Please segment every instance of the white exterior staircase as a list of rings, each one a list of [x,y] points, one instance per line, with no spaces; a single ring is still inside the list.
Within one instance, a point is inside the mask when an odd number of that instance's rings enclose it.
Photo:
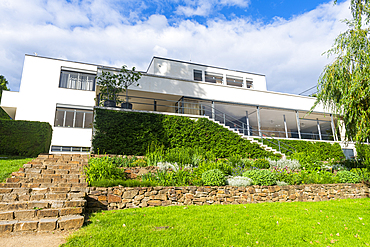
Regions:
[[[280,154],[283,160],[287,159],[286,158],[286,155],[283,153],[267,145],[266,145],[259,141],[254,139],[256,137],[248,136],[244,135],[238,131],[234,129],[229,127],[222,123],[211,118],[207,118],[210,120],[233,132],[239,135],[241,138],[249,140],[251,143],[255,143],[259,145],[262,148],[267,151],[272,152],[275,154]]]

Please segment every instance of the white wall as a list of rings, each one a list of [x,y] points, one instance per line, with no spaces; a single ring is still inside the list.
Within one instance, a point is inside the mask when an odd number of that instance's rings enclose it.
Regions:
[[[309,111],[315,102],[315,98],[289,94],[273,92],[268,91],[242,88],[224,85],[221,85],[204,82],[200,82],[181,80],[170,79],[151,75],[143,75],[139,82],[139,86],[131,86],[130,90],[144,91],[182,96],[195,97],[206,99],[249,104],[254,105],[268,106],[289,109],[294,109],[298,110]],[[320,104],[314,110],[318,112],[326,112]]]
[[[226,76],[234,76],[243,78],[243,82],[247,79],[253,79],[253,88],[259,90],[267,90],[265,76],[256,74],[226,69],[209,66],[191,63],[184,62],[165,59],[154,57],[151,64],[148,69],[148,73],[158,75],[171,77],[176,78],[180,78],[188,80],[193,80],[193,70],[199,70],[203,71],[203,82],[204,80],[204,71],[222,74],[226,79]]]
[[[7,98],[7,94],[1,105],[12,105],[17,107],[16,116],[15,120],[26,120],[48,122],[54,127],[54,122],[56,107],[57,103],[80,106],[94,106],[95,92],[63,88],[59,88],[59,84],[61,67],[67,67],[92,71],[97,71],[97,66],[73,62],[26,55],[25,58],[20,88],[16,102]],[[53,128],[53,132],[52,145],[84,146],[87,147],[91,146],[91,137],[92,129],[86,129],[58,128]]]

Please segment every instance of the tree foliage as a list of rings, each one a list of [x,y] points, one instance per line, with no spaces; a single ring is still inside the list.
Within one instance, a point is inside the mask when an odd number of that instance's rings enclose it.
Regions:
[[[0,101],[2,96],[2,91],[5,90],[9,90],[9,88],[7,86],[8,82],[4,76],[2,75],[0,75]]]
[[[126,91],[126,102],[128,101],[127,90],[128,87],[136,83],[140,79],[142,74],[136,71],[134,66],[130,71],[124,64],[118,73],[105,72],[103,69],[102,74],[97,78],[97,85],[100,86],[100,91],[102,94],[102,100],[113,100],[118,103],[122,102],[116,97],[120,93]]]
[[[370,136],[370,45],[369,34],[370,0],[351,0],[350,10],[351,8],[352,19],[346,19],[342,21],[347,24],[348,30],[340,34],[336,39],[332,48],[325,53],[329,56],[336,56],[334,61],[325,67],[319,79],[317,99],[312,110],[317,104],[322,103],[328,109],[341,116],[343,119],[347,139],[353,138],[354,141],[363,142]]]

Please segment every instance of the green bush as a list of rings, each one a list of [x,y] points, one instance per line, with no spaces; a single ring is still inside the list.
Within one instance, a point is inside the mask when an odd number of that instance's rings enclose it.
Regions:
[[[179,168],[179,169],[175,171],[167,170],[169,169],[161,170],[157,170],[156,172],[152,173],[150,172],[141,176],[142,181],[151,183],[155,184],[159,186],[176,186],[201,185],[201,181],[195,177],[191,170],[187,169]]]
[[[219,160],[214,162],[212,161],[202,161],[199,165],[198,167],[194,168],[194,173],[200,176],[205,172],[209,170],[212,170],[217,169],[221,171],[226,175],[231,175],[233,170],[232,166],[227,162],[223,160]]]
[[[0,119],[10,120],[10,116],[0,107]]]
[[[355,145],[357,153],[357,157],[361,162],[364,166],[366,166],[370,171],[370,145],[366,144],[357,144]]]
[[[52,133],[52,128],[50,124],[45,122],[28,121],[14,120],[0,120],[0,153],[8,155],[15,155],[31,157],[35,157],[41,153],[48,153],[50,148]]]
[[[92,143],[94,152],[100,151],[105,153],[116,154],[144,155],[151,144],[163,145],[165,150],[176,148],[195,148],[202,151],[203,156],[222,158],[231,156],[236,154],[245,157],[250,156],[251,158],[268,157],[272,157],[277,156],[270,152],[266,151],[256,144],[242,138],[237,134],[230,131],[218,124],[211,121],[206,118],[201,118],[196,121],[183,116],[174,116],[158,114],[129,112],[125,112],[101,109],[95,109],[95,121],[94,125],[96,130]]]
[[[125,187],[151,187],[156,186],[156,184],[151,182],[146,181],[132,180],[123,180],[121,179],[111,180],[104,179],[102,180],[91,182],[90,186],[95,187],[111,187],[120,186],[118,185]]]
[[[348,171],[342,170],[344,171],[338,171],[337,176],[339,180],[340,183],[359,183],[361,180],[360,176],[354,172]]]
[[[213,186],[222,186],[226,184],[226,180],[225,175],[223,172],[218,169],[212,169],[214,170],[209,170],[203,173],[202,176],[202,180],[204,185]]]
[[[253,184],[258,185],[268,186],[277,184],[276,183],[276,177],[274,173],[268,170],[249,170],[243,173],[243,177],[247,177],[253,180]]]
[[[290,146],[295,148],[297,150],[290,150],[293,151],[303,153],[309,156],[315,157],[318,161],[327,161],[333,159],[338,161],[344,158],[345,156],[339,144],[337,143],[332,144],[328,142],[318,142],[298,140],[283,140],[284,143]],[[278,151],[278,146],[270,143],[267,144]],[[287,155],[293,155],[284,149],[280,150]],[[287,147],[288,150],[292,148]]]
[[[254,161],[253,166],[260,169],[268,169],[270,168],[270,164],[268,160],[264,159],[258,159]]]
[[[87,175],[87,181],[91,184],[97,181],[104,180],[126,179],[125,178],[125,174],[123,169],[119,169],[115,159],[111,157],[107,156],[102,156],[104,157],[97,158],[93,158],[89,159],[88,166],[84,166],[86,177]]]

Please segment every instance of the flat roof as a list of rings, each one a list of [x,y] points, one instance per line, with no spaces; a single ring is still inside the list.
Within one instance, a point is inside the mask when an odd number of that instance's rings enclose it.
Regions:
[[[234,70],[220,67],[207,65],[203,64],[196,63],[190,62],[179,60],[172,59],[166,58],[155,56],[154,55],[151,61],[147,70],[148,71],[154,59],[158,59],[170,61],[175,62],[184,63],[194,65],[201,66],[205,67],[214,68],[225,70],[237,72],[252,74],[256,75],[265,76],[264,74],[249,72],[237,70]]]

